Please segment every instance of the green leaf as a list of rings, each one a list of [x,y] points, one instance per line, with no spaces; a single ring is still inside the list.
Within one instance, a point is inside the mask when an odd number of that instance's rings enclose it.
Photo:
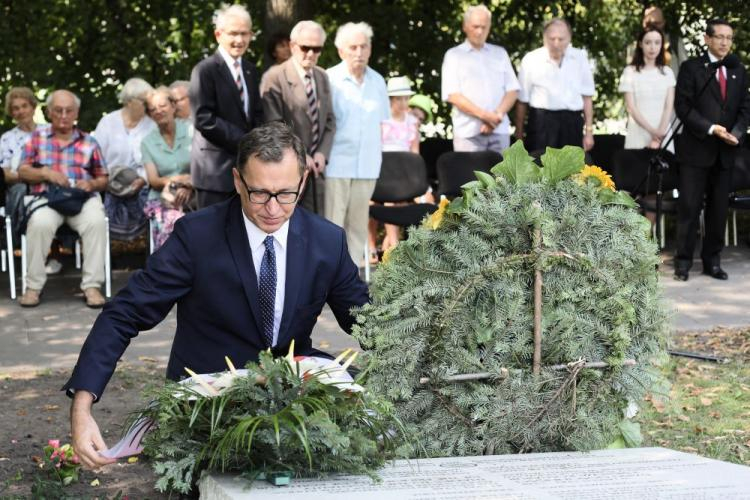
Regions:
[[[485,188],[489,188],[496,187],[497,183],[494,177],[486,172],[480,171],[474,171],[475,175],[481,184]]]
[[[561,149],[547,148],[545,153],[540,157],[543,165],[542,172],[542,178],[549,183],[554,184],[563,179],[565,179],[578,172],[583,168],[585,164],[584,159],[585,155],[582,148],[574,146],[565,146]]]
[[[618,436],[616,440],[606,447],[606,449],[623,449],[627,447],[624,440],[622,436]]]
[[[640,430],[640,426],[639,424],[628,419],[624,419],[619,425],[619,428],[622,434],[622,437],[627,447],[637,447],[641,445],[643,440]]]
[[[637,208],[638,206],[637,202],[627,193],[623,191],[612,191],[609,189],[601,189],[598,194],[599,199],[603,205],[619,205],[631,208]]]
[[[534,162],[532,158],[525,149],[521,141],[516,141],[512,146],[505,150],[502,162],[492,168],[491,171],[495,175],[503,177],[516,184],[523,184],[538,181],[540,177],[540,169]]]

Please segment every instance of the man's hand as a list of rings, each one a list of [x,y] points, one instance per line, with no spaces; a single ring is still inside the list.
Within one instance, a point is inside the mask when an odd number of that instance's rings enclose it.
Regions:
[[[594,138],[592,133],[587,133],[584,135],[583,140],[583,147],[584,151],[589,151],[593,148],[594,144]]]
[[[524,137],[524,134],[522,129],[518,127],[517,126],[513,134],[517,141],[523,141]]]
[[[317,152],[313,154],[313,158],[318,175],[323,173],[326,166],[326,157],[322,152]]]
[[[84,390],[80,390],[75,393],[71,407],[71,424],[72,444],[82,463],[87,469],[96,469],[108,464],[114,463],[117,459],[102,457],[98,452],[107,449],[97,425],[91,414],[91,408],[94,398],[92,394]]]
[[[659,149],[661,145],[661,141],[657,139],[652,139],[647,147],[650,149]]]
[[[726,143],[733,146],[738,144],[739,142],[737,138],[727,131],[725,127],[715,123],[713,130],[713,134]]]
[[[65,187],[68,187],[70,184],[68,177],[63,173],[52,169],[47,167],[46,174],[46,182],[54,184]]]
[[[484,122],[483,122],[480,127],[480,134],[485,135],[490,135],[494,131],[494,127]]]
[[[75,185],[76,188],[83,190],[87,192],[92,192],[94,187],[92,182],[89,180],[85,180],[81,179],[83,180],[78,180]]]
[[[498,113],[489,111],[485,111],[480,118],[484,122],[488,125],[492,127],[492,129],[496,128],[502,121],[504,116]]]

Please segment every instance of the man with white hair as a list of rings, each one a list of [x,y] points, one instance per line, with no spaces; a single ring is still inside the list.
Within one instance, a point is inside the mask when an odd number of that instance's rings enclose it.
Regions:
[[[39,305],[41,292],[46,282],[45,260],[56,231],[65,222],[81,236],[84,255],[81,286],[87,306],[95,308],[102,307],[105,301],[100,291],[104,278],[104,264],[106,229],[104,209],[99,192],[106,188],[108,177],[98,143],[91,135],[77,128],[76,123],[80,107],[80,99],[68,90],[58,90],[51,93],[47,100],[47,113],[51,123],[50,127],[38,127],[33,133],[23,150],[18,171],[21,181],[31,185],[32,193],[39,194],[49,190],[54,185],[64,188],[75,187],[91,194],[76,214],[63,214],[47,206],[35,209],[29,218],[26,231],[27,249],[27,288],[19,302],[22,307],[34,307]]]
[[[492,150],[500,152],[509,146],[510,124],[507,114],[517,99],[519,84],[507,53],[503,47],[486,43],[491,23],[491,13],[484,4],[468,7],[464,15],[463,28],[466,38],[463,43],[448,50],[444,57],[442,68],[442,100],[453,105],[452,119],[454,151],[479,151]]]
[[[216,12],[214,20],[215,26],[214,33],[219,46],[215,54],[198,63],[192,71],[190,86],[190,105],[193,111],[195,130],[192,143],[191,166],[192,182],[196,192],[196,204],[201,208],[226,200],[234,195],[232,172],[237,153],[237,146],[241,137],[264,121],[256,71],[253,64],[243,58],[252,37],[250,16],[245,7],[236,4],[229,6],[225,5]]]
[[[335,44],[342,62],[327,70],[333,92],[333,106],[337,128],[327,168],[325,207],[326,218],[346,229],[348,249],[355,264],[363,261],[369,217],[369,202],[379,175],[382,158],[381,123],[390,117],[390,109],[385,82],[382,76],[368,66],[371,50],[372,27],[363,22],[345,24],[337,30]]]
[[[282,121],[291,126],[295,134],[302,140],[307,152],[307,168],[314,175],[308,183],[315,182],[314,190],[308,185],[301,203],[307,209],[322,213],[324,183],[321,175],[330,156],[335,130],[335,120],[333,112],[330,83],[325,70],[316,65],[326,39],[325,30],[315,21],[300,21],[292,30],[290,36],[290,45],[292,57],[286,61],[269,69],[266,75],[265,86],[261,89],[264,114],[266,121]]]
[[[587,151],[593,147],[593,106],[592,97],[595,91],[592,71],[585,51],[570,46],[572,33],[570,25],[565,19],[556,18],[545,23],[543,30],[544,46],[524,55],[519,72],[520,91],[515,116],[516,128],[515,137],[523,141],[529,151],[542,151],[547,147],[561,148],[566,145],[582,146]],[[524,123],[528,114],[528,126]],[[524,140],[524,129],[527,133]]]
[[[176,80],[170,84],[169,88],[172,101],[175,103],[176,109],[175,118],[191,121],[191,110],[189,98],[189,92],[190,82],[183,80]]]

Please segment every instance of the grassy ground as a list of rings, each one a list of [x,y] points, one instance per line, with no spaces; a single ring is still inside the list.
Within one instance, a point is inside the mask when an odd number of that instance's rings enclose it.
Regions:
[[[674,340],[672,349],[710,354],[727,359],[725,363],[704,362],[675,356],[665,369],[672,385],[668,399],[658,395],[650,395],[639,418],[644,436],[644,446],[660,446],[680,450],[726,461],[750,465],[750,362],[750,329],[716,329],[706,332],[682,334]]]

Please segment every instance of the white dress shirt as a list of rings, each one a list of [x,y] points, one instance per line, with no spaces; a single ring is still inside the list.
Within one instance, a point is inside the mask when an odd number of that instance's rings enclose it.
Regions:
[[[715,70],[715,77],[718,83],[719,79],[719,71],[723,72],[723,76],[724,76],[726,81],[727,74],[726,71],[726,67],[720,66],[716,72]],[[709,51],[707,52],[710,62],[711,63],[715,63],[720,59],[715,56]],[[707,131],[709,136],[713,135],[714,127],[715,129],[715,124],[712,124]]]
[[[441,75],[441,99],[447,102],[449,95],[455,93],[460,93],[477,106],[486,111],[494,111],[508,92],[518,90],[519,84],[507,53],[503,47],[485,43],[481,49],[474,49],[469,42],[465,42],[448,50],[444,56]],[[479,135],[482,122],[475,117],[464,113],[454,106],[452,111],[453,133],[455,137],[467,138]],[[494,129],[493,134],[510,134],[510,122],[506,114],[502,122]]]
[[[277,344],[280,325],[284,307],[285,293],[286,263],[287,255],[286,255],[289,221],[287,221],[275,232],[270,234],[274,239],[274,245],[276,265],[276,285],[274,311],[273,334],[273,347]],[[256,278],[260,281],[260,269],[265,249],[264,241],[269,234],[260,229],[251,221],[247,218],[243,210],[243,215],[250,248],[252,253],[252,257]]]
[[[593,76],[586,52],[570,46],[566,50],[560,64],[551,59],[547,47],[541,47],[525,55],[522,60],[518,76],[520,86],[519,101],[526,103],[535,108],[549,110],[560,110],[581,111],[583,107],[583,96],[593,96],[595,90]]]
[[[238,73],[243,86],[244,104],[245,109],[244,110],[245,115],[247,116],[248,112],[249,95],[247,86],[242,69],[242,58],[233,59],[220,45],[218,50],[227,65],[234,80],[236,81]],[[239,71],[236,70],[234,66],[235,61],[239,61]]]

